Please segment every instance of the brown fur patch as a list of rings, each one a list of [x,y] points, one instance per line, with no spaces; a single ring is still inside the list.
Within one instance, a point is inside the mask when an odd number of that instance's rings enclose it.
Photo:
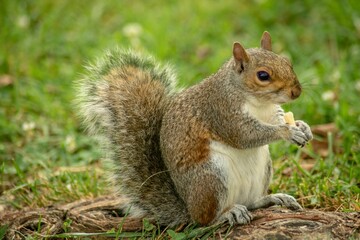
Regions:
[[[188,207],[191,215],[191,219],[202,225],[208,225],[216,218],[218,209],[218,195],[216,191],[208,186],[209,183],[214,184],[214,181],[218,181],[212,176],[208,175],[202,177],[201,183],[197,183],[198,185],[194,187],[192,193],[190,197],[191,198],[189,202],[192,203]]]
[[[189,124],[189,127],[185,137],[188,138],[183,140],[181,144],[187,145],[181,148],[184,150],[181,160],[180,158],[177,164],[178,166],[187,168],[201,163],[207,161],[209,157],[210,149],[209,145],[210,143],[210,133],[201,125],[199,121],[193,119]]]

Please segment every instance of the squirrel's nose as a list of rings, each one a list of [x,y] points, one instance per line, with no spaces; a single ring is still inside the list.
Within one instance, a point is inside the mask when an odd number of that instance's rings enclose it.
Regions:
[[[291,91],[291,99],[295,99],[299,97],[301,94],[301,86],[298,85],[294,87]]]

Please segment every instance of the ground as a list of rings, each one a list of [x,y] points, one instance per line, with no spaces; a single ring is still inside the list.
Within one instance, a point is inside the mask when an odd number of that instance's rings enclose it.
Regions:
[[[233,41],[240,41],[246,48],[258,46],[262,32],[267,29],[272,35],[274,52],[290,57],[304,90],[299,99],[283,107],[294,112],[295,118],[309,122],[316,134],[316,139],[303,150],[280,141],[271,145],[271,150],[274,161],[274,177],[271,187],[271,192],[285,192],[295,196],[304,207],[324,211],[351,212],[360,211],[360,117],[359,95],[360,91],[360,73],[357,66],[360,61],[360,3],[354,0],[342,1],[319,0],[315,5],[313,1],[263,1],[227,1],[211,2],[203,0],[195,1],[122,1],[110,2],[97,0],[93,1],[16,1],[4,0],[0,12],[0,217],[10,211],[39,208],[70,203],[82,199],[91,199],[110,194],[111,190],[106,181],[107,172],[100,149],[94,140],[86,134],[77,117],[73,102],[75,94],[74,86],[85,71],[83,67],[88,61],[92,62],[107,49],[117,46],[134,49],[152,54],[161,61],[171,63],[179,74],[179,87],[190,86],[217,70],[222,63],[230,57]]]

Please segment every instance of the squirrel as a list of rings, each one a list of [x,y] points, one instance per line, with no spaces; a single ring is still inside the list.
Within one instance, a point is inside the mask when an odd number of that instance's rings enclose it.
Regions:
[[[272,177],[272,165],[268,144],[281,139],[302,147],[313,138],[309,125],[298,119],[294,127],[285,123],[283,110],[280,105],[292,101],[300,96],[302,89],[291,63],[288,59],[272,52],[271,37],[265,30],[261,39],[261,47],[246,49],[238,42],[233,43],[232,56],[217,72],[195,85],[184,90],[176,90],[176,77],[171,66],[157,63],[153,57],[136,53],[130,50],[115,49],[107,52],[104,57],[88,67],[88,72],[78,85],[78,97],[79,111],[89,131],[97,136],[102,136],[100,144],[105,147],[108,157],[112,163],[112,179],[118,192],[128,200],[126,206],[129,216],[147,218],[161,225],[172,226],[187,223],[196,223],[202,225],[208,225],[227,222],[231,224],[247,224],[253,219],[250,211],[275,205],[280,205],[296,211],[302,209],[294,197],[281,193],[267,195],[269,184]]]

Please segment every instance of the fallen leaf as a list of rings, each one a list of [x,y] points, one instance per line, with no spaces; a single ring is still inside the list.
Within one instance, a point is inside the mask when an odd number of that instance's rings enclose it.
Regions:
[[[3,87],[13,84],[14,80],[14,78],[12,76],[8,75],[3,75],[1,76],[0,77],[0,87]]]
[[[313,159],[308,159],[304,160],[301,160],[301,163],[299,164],[301,168],[309,172],[314,168],[315,164],[315,160]],[[289,176],[291,176],[293,172],[296,168],[294,167],[288,167],[282,171],[282,175]]]
[[[311,162],[313,163],[303,163],[299,165],[303,168],[303,169],[307,171],[311,171],[314,167],[315,166],[315,162]]]
[[[342,151],[340,141],[341,143],[341,138],[339,134],[339,131],[335,123],[326,123],[328,124],[315,125],[311,127],[312,132],[314,136],[314,139],[309,143],[312,147],[313,152],[318,156],[325,158],[330,155],[329,154],[329,134],[333,135],[332,136],[332,142],[333,144],[330,149],[335,153],[341,153]],[[307,159],[312,158],[310,153],[306,151],[303,151],[302,156],[303,159]]]
[[[339,131],[338,130],[335,123],[329,123],[325,124],[315,125],[311,127],[312,133],[316,135],[321,136],[327,137],[327,136],[329,132],[335,134]]]

